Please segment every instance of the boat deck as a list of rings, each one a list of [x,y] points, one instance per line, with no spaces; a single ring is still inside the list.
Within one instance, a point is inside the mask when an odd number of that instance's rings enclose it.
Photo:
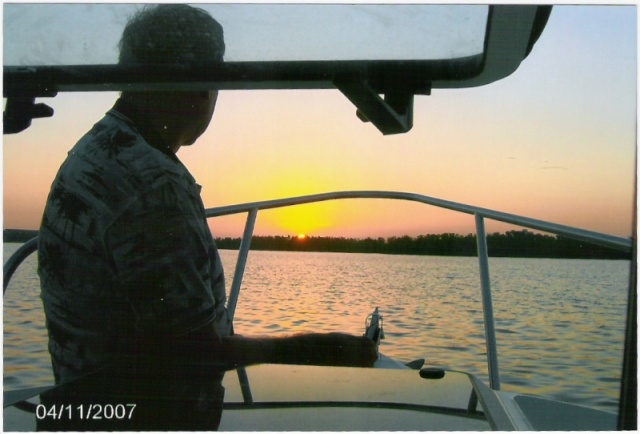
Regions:
[[[257,365],[235,371],[226,372],[222,384],[225,389],[221,420],[219,429],[223,431],[353,431],[432,430],[479,431],[491,429],[473,393],[473,385],[468,374],[447,371],[441,379],[423,378],[418,370],[404,369],[375,369],[282,365]],[[8,431],[32,431],[36,429],[36,414],[8,406],[4,411],[4,429]],[[28,401],[38,405],[40,397],[36,395]],[[121,429],[128,429],[123,419]]]

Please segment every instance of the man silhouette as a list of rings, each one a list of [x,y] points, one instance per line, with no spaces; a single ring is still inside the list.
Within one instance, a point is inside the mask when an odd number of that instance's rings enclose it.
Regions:
[[[184,364],[231,366],[259,363],[291,363],[371,366],[376,358],[374,343],[364,338],[340,334],[312,334],[281,338],[247,338],[233,335],[225,307],[226,296],[222,264],[206,221],[198,184],[175,154],[181,147],[192,145],[210,124],[218,95],[216,90],[158,91],[124,91],[112,109],[73,147],[54,180],[44,213],[39,236],[39,272],[49,337],[49,346],[56,383],[61,384],[102,369],[116,366],[124,379],[147,370],[158,371],[154,382],[170,373],[175,379],[191,369]],[[139,68],[167,65],[174,67],[220,67],[225,50],[222,27],[207,12],[187,5],[148,5],[131,18],[122,34],[119,64]],[[212,390],[199,374],[185,377],[183,392],[202,404]],[[204,422],[203,429],[211,429],[211,422]]]

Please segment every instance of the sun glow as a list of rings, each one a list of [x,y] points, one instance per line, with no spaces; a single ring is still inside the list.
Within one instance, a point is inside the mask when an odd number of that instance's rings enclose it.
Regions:
[[[297,235],[297,239],[300,240],[305,240],[307,237],[307,235],[303,233],[301,233]]]

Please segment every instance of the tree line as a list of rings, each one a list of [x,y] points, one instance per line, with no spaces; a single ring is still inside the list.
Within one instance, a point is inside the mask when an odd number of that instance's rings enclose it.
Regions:
[[[3,243],[23,243],[28,241],[38,235],[38,230],[9,229],[3,229]]]
[[[295,236],[254,236],[251,242],[251,250],[326,252],[364,253],[451,256],[477,256],[476,234],[463,235],[451,233],[421,235],[414,237],[407,236],[383,238],[368,238],[362,239],[338,237],[308,237],[301,239]],[[487,245],[490,257],[560,258],[583,259],[631,259],[631,254],[561,236],[546,235],[523,230],[487,234]],[[239,249],[241,238],[216,238],[216,243],[219,249]]]
[[[397,254],[447,256],[477,256],[476,234],[463,235],[451,233],[421,235],[414,237],[406,236],[383,238],[368,238],[362,239],[338,237],[307,237],[300,239],[296,236],[254,236],[251,243],[252,250],[360,253]],[[560,258],[583,259],[631,259],[631,254],[561,236],[548,235],[523,230],[488,234],[487,241],[489,255],[493,257]],[[4,242],[25,242],[37,235],[37,231],[4,229]],[[241,238],[215,238],[219,249],[239,249]]]

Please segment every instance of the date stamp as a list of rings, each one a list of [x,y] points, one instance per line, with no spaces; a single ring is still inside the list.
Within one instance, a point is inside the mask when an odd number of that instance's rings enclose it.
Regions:
[[[39,403],[36,408],[36,418],[40,420],[44,420],[48,419],[53,420],[132,420],[137,404],[103,404],[55,405],[47,406]]]

